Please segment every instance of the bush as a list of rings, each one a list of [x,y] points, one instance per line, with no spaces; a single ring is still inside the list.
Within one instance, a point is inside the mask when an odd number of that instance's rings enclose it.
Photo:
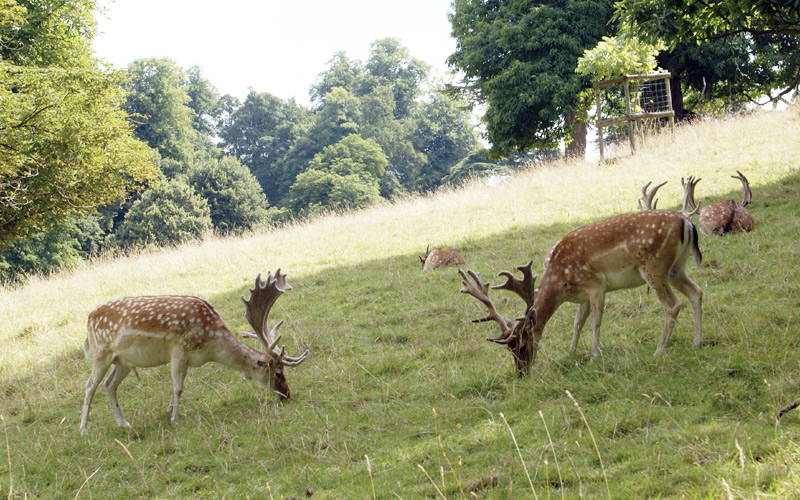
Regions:
[[[210,231],[212,226],[209,206],[205,199],[198,195],[193,188],[181,180],[177,179],[164,182],[144,193],[141,199],[134,203],[116,233],[117,240],[121,246],[127,247],[154,244],[175,244],[196,238],[202,238],[204,234]]]
[[[257,179],[253,176],[248,168],[232,157],[225,156],[220,159],[208,159],[195,163],[188,173],[188,183],[209,204],[211,221],[215,229],[224,232],[245,230],[266,222],[269,217],[267,199]]]

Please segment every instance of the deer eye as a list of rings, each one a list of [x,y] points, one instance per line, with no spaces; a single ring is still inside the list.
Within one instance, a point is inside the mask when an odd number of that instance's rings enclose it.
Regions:
[[[275,377],[278,379],[283,379],[284,377],[282,373],[279,372],[275,374]]]

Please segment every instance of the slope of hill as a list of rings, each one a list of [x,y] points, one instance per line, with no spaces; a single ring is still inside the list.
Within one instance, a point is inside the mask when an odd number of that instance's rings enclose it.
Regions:
[[[639,154],[607,164],[563,163],[532,169],[491,187],[480,184],[244,237],[219,239],[90,264],[0,292],[0,406],[7,460],[0,460],[0,490],[12,498],[302,498],[311,487],[315,498],[638,498],[800,497],[800,423],[795,412],[776,424],[776,411],[800,396],[799,332],[800,283],[800,113],[792,109],[678,128],[675,134],[646,139]],[[601,359],[590,361],[587,334],[575,354],[568,354],[574,306],[564,305],[548,325],[531,377],[517,379],[507,350],[482,340],[495,332],[490,325],[469,322],[484,313],[475,301],[459,293],[460,281],[454,270],[421,273],[417,257],[427,245],[459,247],[469,266],[488,278],[532,259],[537,270],[551,244],[581,224],[634,210],[644,182],[670,180],[659,192],[660,209],[679,206],[681,176],[702,176],[695,196],[705,203],[742,196],[734,171],[741,170],[752,183],[754,233],[702,239],[703,267],[688,266],[689,275],[704,289],[704,346],[692,348],[690,308],[685,306],[664,357],[653,357],[664,316],[659,302],[643,288],[609,294],[603,325]],[[294,396],[287,403],[223,367],[212,364],[188,371],[179,424],[171,427],[165,414],[171,390],[168,367],[143,370],[120,386],[120,402],[133,428],[117,429],[102,390],[95,397],[88,436],[78,435],[78,421],[89,364],[82,360],[86,315],[95,305],[119,295],[196,294],[211,300],[234,333],[246,329],[240,297],[258,274],[281,267],[294,288],[277,302],[272,317],[287,321],[282,330],[289,352],[311,349],[306,364],[286,372]],[[519,312],[518,299],[493,293],[498,308],[509,317]]]

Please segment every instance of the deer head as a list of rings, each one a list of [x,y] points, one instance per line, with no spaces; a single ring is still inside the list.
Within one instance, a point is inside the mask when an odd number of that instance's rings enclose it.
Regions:
[[[506,346],[512,353],[518,376],[524,375],[532,363],[535,352],[528,348],[531,342],[532,328],[536,321],[536,313],[533,307],[535,292],[535,281],[538,277],[531,272],[532,260],[527,264],[516,268],[524,275],[522,280],[516,278],[509,271],[501,271],[498,275],[506,278],[506,282],[499,285],[491,286],[491,289],[499,289],[511,291],[519,296],[526,304],[522,316],[512,319],[503,316],[499,314],[489,295],[490,284],[483,281],[478,273],[472,270],[457,270],[462,280],[461,293],[469,294],[485,305],[490,312],[487,316],[473,320],[474,323],[492,321],[496,322],[500,328],[501,332],[499,336],[489,338],[485,340]]]
[[[260,365],[266,368],[264,375],[268,380],[262,380],[283,398],[288,398],[290,394],[289,388],[283,373],[283,366],[296,367],[304,361],[308,352],[307,350],[298,357],[286,356],[284,347],[277,349],[277,345],[281,338],[277,333],[283,321],[278,322],[272,329],[268,329],[268,317],[272,306],[281,295],[292,288],[286,281],[286,274],[281,275],[279,268],[274,277],[269,272],[266,279],[262,280],[260,273],[256,278],[254,287],[250,289],[250,298],[246,299],[242,294],[241,299],[245,305],[245,317],[256,333],[246,332],[241,335],[246,338],[255,338],[261,343],[271,358]]]

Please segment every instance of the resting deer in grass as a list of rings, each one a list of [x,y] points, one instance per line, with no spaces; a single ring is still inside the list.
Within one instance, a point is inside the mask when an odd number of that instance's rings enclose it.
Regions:
[[[249,301],[242,296],[245,307],[245,317],[256,333],[244,333],[243,337],[259,339],[265,351],[255,349],[233,336],[209,301],[193,296],[151,296],[119,298],[97,307],[88,317],[88,334],[84,348],[86,356],[92,358],[92,372],[87,382],[80,426],[81,433],[86,434],[90,405],[96,390],[109,367],[114,365],[105,385],[117,424],[121,427],[131,427],[123,415],[117,399],[117,388],[133,368],[149,367],[170,363],[173,389],[168,411],[172,424],[177,422],[179,404],[187,369],[214,361],[239,371],[248,379],[255,379],[285,399],[290,398],[290,391],[283,372],[284,368],[297,366],[305,360],[308,350],[298,357],[287,356],[283,347],[276,349],[280,336],[275,336],[283,321],[268,330],[267,321],[271,307],[284,292],[292,289],[278,269],[274,277],[269,272],[265,281],[258,274]]]
[[[431,270],[449,266],[456,266],[466,264],[464,259],[457,250],[450,248],[436,248],[431,251],[428,245],[425,256],[419,257],[423,270]]]
[[[752,194],[747,180],[741,172],[737,171],[738,176],[730,176],[735,179],[739,179],[743,185],[744,194],[743,201],[739,203],[731,199],[718,202],[706,206],[699,212],[699,228],[702,233],[708,235],[722,235],[727,233],[748,232],[754,230],[754,219],[745,207],[750,203]],[[690,190],[689,203],[697,208],[694,199],[694,186],[692,185]]]
[[[495,321],[500,327],[501,335],[486,340],[506,345],[512,351],[518,375],[527,374],[535,360],[545,325],[562,303],[571,302],[579,304],[574,321],[574,330],[570,350],[575,351],[583,325],[589,317],[592,329],[592,358],[599,357],[599,335],[606,292],[649,284],[665,310],[665,322],[655,354],[663,354],[682,305],[672,292],[672,286],[688,297],[694,311],[694,346],[700,345],[702,337],[702,290],[685,273],[686,260],[692,255],[698,267],[702,258],[695,226],[684,213],[662,210],[644,210],[581,227],[566,235],[553,246],[546,257],[540,286],[536,290],[534,283],[538,276],[531,273],[531,263],[517,268],[524,275],[521,281],[505,270],[498,275],[506,277],[506,282],[490,288],[510,290],[520,296],[526,303],[523,315],[515,319],[504,317],[498,313],[489,295],[489,283],[484,282],[476,272],[459,270],[462,281],[462,292],[473,296],[489,308],[489,315],[476,321]],[[689,200],[684,196],[684,212]]]

